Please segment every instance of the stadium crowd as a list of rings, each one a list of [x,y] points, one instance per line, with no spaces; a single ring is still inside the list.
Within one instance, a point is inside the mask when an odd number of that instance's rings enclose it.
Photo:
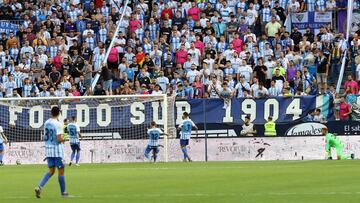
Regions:
[[[19,20],[21,29],[17,32],[3,33],[0,38],[1,97],[45,97],[118,94],[156,94],[167,93],[181,99],[206,98],[261,97],[328,94],[336,95],[334,85],[337,81],[344,51],[349,49],[347,62],[352,72],[344,86],[345,94],[357,94],[359,90],[360,69],[356,68],[360,61],[360,54],[358,34],[354,34],[349,41],[329,25],[321,28],[319,33],[315,33],[309,28],[302,34],[296,27],[289,33],[285,27],[288,15],[295,12],[316,11],[321,12],[345,9],[346,5],[340,5],[340,1],[330,0],[263,0],[203,0],[193,1],[155,0],[151,2],[140,0],[126,5],[120,0],[83,0],[34,1],[30,0],[1,0],[0,5],[0,20]],[[115,33],[116,26],[123,12],[124,17],[105,66],[104,60],[107,49]],[[96,73],[100,73],[101,77],[95,88],[91,88],[92,79]]]

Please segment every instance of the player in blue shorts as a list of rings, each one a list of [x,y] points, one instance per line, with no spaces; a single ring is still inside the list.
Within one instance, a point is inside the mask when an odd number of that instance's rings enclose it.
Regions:
[[[184,155],[184,157],[183,161],[186,162],[187,160],[190,162],[192,161],[187,151],[187,145],[189,145],[189,140],[191,136],[192,130],[192,128],[195,128],[197,134],[198,128],[194,123],[189,117],[189,114],[186,112],[184,112],[182,117],[183,119],[178,128],[180,130],[180,143],[181,149]]]
[[[149,143],[146,148],[144,154],[144,158],[145,156],[146,160],[150,161],[151,160],[150,153],[152,150],[151,146]],[[159,149],[158,148],[156,153],[159,153]]]
[[[65,141],[62,136],[62,126],[58,119],[59,115],[60,115],[60,111],[59,107],[54,106],[51,110],[51,118],[47,120],[44,124],[44,136],[43,138],[45,142],[45,151],[46,159],[48,164],[49,172],[46,173],[41,180],[38,185],[35,189],[36,198],[40,198],[41,192],[45,185],[55,172],[55,168],[59,169],[58,170],[58,179],[61,193],[62,197],[67,197],[69,196],[66,190],[63,159],[64,155],[63,147],[62,143]]]
[[[156,122],[153,121],[152,120],[150,129],[148,129],[147,133],[149,137],[149,141],[148,146],[150,149],[150,151],[152,151],[154,163],[155,163],[157,159],[157,155],[159,151],[158,148],[158,140],[160,139],[160,135],[163,134],[162,130],[158,128]],[[149,157],[149,153],[145,156]]]
[[[76,160],[75,165],[78,166],[79,166],[80,153],[80,138],[82,138],[82,136],[80,133],[80,127],[76,124],[77,120],[75,116],[73,116],[70,123],[67,125],[67,129],[69,134],[70,142],[71,150],[72,148],[71,159],[69,165],[70,167],[72,164],[73,160],[75,157],[76,154]]]
[[[1,125],[0,127],[0,166],[4,165],[3,164],[4,150],[5,152],[4,144],[7,144],[8,142],[8,140],[4,133],[4,131]]]

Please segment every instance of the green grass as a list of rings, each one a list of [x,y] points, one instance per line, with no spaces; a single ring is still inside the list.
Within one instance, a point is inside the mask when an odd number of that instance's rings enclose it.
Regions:
[[[65,202],[88,203],[92,202],[117,203],[159,202],[170,203],[196,203],[203,202],[210,203],[215,202],[228,203],[232,202],[261,203],[303,203],[321,202],[328,203],[360,203],[360,175],[359,171],[360,161],[333,161],[270,161],[249,162],[171,163],[164,163],[152,164],[148,163],[126,164],[84,164],[79,167],[72,166],[66,168],[67,191],[75,197],[66,199],[61,198],[59,194],[59,188],[56,175],[51,179],[43,190],[42,199],[36,199],[34,195],[34,188],[46,170],[45,166],[32,165],[10,166],[0,167],[0,203],[21,202],[31,203],[36,202]]]

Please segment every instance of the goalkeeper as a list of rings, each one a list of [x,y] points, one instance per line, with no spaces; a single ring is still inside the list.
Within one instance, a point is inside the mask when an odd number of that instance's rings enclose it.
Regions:
[[[335,148],[336,149],[337,157],[338,160],[343,160],[348,158],[347,156],[343,155],[343,143],[333,134],[329,133],[327,128],[323,128],[322,131],[322,135],[324,135],[325,136],[326,144],[325,148],[326,152],[326,158],[328,159],[332,159],[331,156],[331,148]]]
[[[67,126],[68,126],[68,119],[65,118],[63,121],[63,126],[62,127],[63,131],[63,135],[62,136],[64,140],[69,140],[69,134]]]

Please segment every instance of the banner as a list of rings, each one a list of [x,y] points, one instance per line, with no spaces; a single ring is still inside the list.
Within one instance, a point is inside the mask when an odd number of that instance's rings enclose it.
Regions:
[[[353,12],[351,28],[350,33],[353,34],[360,29],[360,10],[354,10]]]
[[[0,33],[4,33],[9,34],[10,32],[14,32],[15,36],[16,34],[19,30],[19,25],[12,23],[8,21],[0,21]]]
[[[291,123],[278,123],[276,126],[277,137],[290,136],[321,136],[322,128],[327,127],[331,133],[335,133],[339,135],[360,135],[360,126],[359,122],[355,121],[341,121],[341,126],[339,121],[329,121],[325,123],[313,122],[304,122],[299,121]],[[211,124],[207,123],[206,128],[206,133],[209,138],[225,138],[242,137],[241,133],[242,129],[242,125],[232,124],[222,123],[224,124]],[[264,137],[264,124],[255,124],[254,126],[257,132],[254,136],[259,137]],[[200,124],[198,126],[200,130],[199,130],[197,135],[194,135],[194,137],[201,138],[205,137],[204,125]]]
[[[246,115],[251,115],[251,121],[255,124],[262,125],[266,122],[268,117],[272,116],[274,121],[279,124],[288,124],[303,120],[303,118],[316,108],[320,108],[324,117],[329,120],[333,119],[333,102],[331,97],[327,95],[321,95],[319,96],[287,97],[279,97],[259,99],[232,99],[228,108],[224,109],[224,101],[221,99],[198,99],[182,101],[176,101],[174,108],[174,114],[175,124],[179,125],[182,120],[182,114],[187,111],[195,123],[200,124],[206,123],[211,124],[226,124],[241,125],[244,123]],[[113,136],[117,135],[123,139],[140,139],[146,136],[146,131],[139,131],[139,129],[145,130],[149,125],[152,120],[161,125],[163,121],[162,109],[160,101],[150,102],[128,102],[123,106],[119,106],[118,103],[111,101],[103,102],[103,100],[81,100],[83,101],[64,103],[60,105],[62,114],[61,121],[65,118],[69,118],[73,116],[77,116],[77,122],[83,132],[88,133],[101,133],[112,132]],[[33,141],[40,140],[44,123],[50,116],[50,112],[51,106],[40,101],[38,105],[34,105],[30,107],[9,105],[5,103],[0,103],[0,110],[2,117],[0,120],[0,126],[2,126],[7,134],[17,142],[26,141]],[[21,135],[30,135],[35,136],[30,139]],[[136,135],[129,135],[129,132],[137,131]],[[167,115],[169,119],[173,115]]]
[[[223,109],[223,100],[219,99],[203,100],[196,100],[184,101],[184,103],[176,102],[177,109],[177,113],[182,112],[187,110],[191,110],[190,115],[195,123],[204,123],[203,102],[205,102],[206,122],[209,123],[234,123],[242,125],[244,123],[246,115],[251,115],[251,121],[255,124],[264,124],[269,116],[273,116],[273,120],[277,123],[290,123],[298,120],[302,120],[312,110],[316,108],[320,108],[324,116],[329,119],[333,119],[333,101],[331,97],[327,95],[322,95],[318,96],[288,97],[278,97],[263,99],[247,99],[243,98],[239,99],[232,99],[231,105],[227,109]],[[181,115],[177,115],[177,121],[175,122],[181,121]]]
[[[251,115],[251,121],[257,124],[264,124],[270,115],[276,123],[286,123],[300,120],[304,117],[312,110],[320,107],[325,117],[331,118],[333,114],[332,107],[333,103],[331,97],[327,95],[321,95],[319,96],[285,97],[278,97],[259,99],[238,98],[232,99],[229,107],[224,110],[224,100],[220,99],[197,99],[182,101],[176,101],[174,108],[176,124],[180,124],[183,112],[188,112],[195,123],[204,123],[204,112],[208,123],[233,123],[242,124],[246,115]],[[159,114],[162,108],[160,102],[130,102],[126,105],[119,107],[116,102],[112,103],[112,101],[105,103],[101,100],[98,101],[94,100],[88,101],[85,100],[77,102],[65,103],[60,106],[63,118],[68,118],[72,116],[77,116],[79,126],[84,130],[103,129],[129,128],[135,125],[148,124],[153,120],[161,122],[162,118]],[[18,127],[36,129],[41,129],[44,123],[50,116],[50,111],[51,107],[49,105],[40,103],[31,107],[16,106],[0,103],[0,111],[3,116],[0,120],[0,125],[6,128],[10,127]]]
[[[325,143],[323,135],[314,137],[287,137],[253,138],[250,137],[225,139],[217,138],[208,139],[207,147],[208,159],[210,161],[270,160],[316,160],[325,159]],[[107,163],[130,162],[144,162],[144,151],[147,144],[147,140],[100,140],[96,141],[81,141],[81,163]],[[18,142],[6,147],[6,152],[4,160],[4,164],[44,164],[45,150],[43,142]],[[188,152],[194,161],[205,161],[205,139],[197,138],[199,139],[191,139]],[[360,136],[339,136],[339,138],[344,144],[343,154],[348,155],[353,154],[360,155]],[[183,156],[179,146],[179,139],[170,139],[168,150],[168,161],[181,161]],[[71,151],[69,143],[64,143],[65,153],[64,162],[69,163]],[[161,163],[165,159],[164,149],[160,148],[158,159]],[[331,156],[336,157],[334,150]],[[162,144],[163,140],[159,142]]]
[[[332,23],[332,13],[330,12],[322,12],[324,13],[316,12],[307,12],[303,13],[292,13],[291,16],[292,28],[297,27],[299,27],[298,28],[300,32],[305,32],[305,31],[309,26],[311,30],[317,34],[319,29],[323,26],[327,26],[327,25]]]

